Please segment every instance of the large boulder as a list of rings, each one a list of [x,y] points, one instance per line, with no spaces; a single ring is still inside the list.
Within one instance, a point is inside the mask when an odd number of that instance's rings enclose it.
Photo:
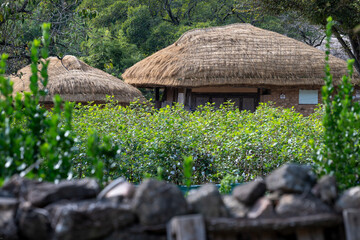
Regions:
[[[113,181],[100,192],[97,197],[98,200],[105,199],[115,199],[119,201],[130,201],[133,197],[135,193],[135,189],[134,185],[128,182],[123,178],[118,178]]]
[[[300,165],[296,164],[286,164],[272,172],[271,174],[266,177],[266,183],[268,190],[273,191],[281,191],[285,193],[295,193],[310,192],[312,187],[316,182],[316,178],[314,174],[309,166]]]
[[[25,178],[21,177],[18,175],[14,175],[7,181],[5,183],[2,187],[2,191],[6,192],[11,195],[20,199],[21,200],[26,197],[27,193],[31,191],[34,186],[42,184],[40,181]]]
[[[277,204],[280,200],[283,193],[280,191],[275,191],[273,192],[272,192],[266,195],[266,198],[271,201],[273,205],[277,205]]]
[[[139,218],[141,224],[146,225],[152,225],[163,224],[170,220],[173,216],[186,214],[188,210],[187,204],[182,192],[176,185],[152,179],[146,179],[138,188],[135,194],[133,201],[133,209]]]
[[[34,185],[31,190],[26,194],[26,200],[31,203],[32,206],[37,207],[43,207],[51,203],[66,199],[69,200],[79,200],[93,198],[97,195],[100,189],[98,184],[95,179],[84,178],[86,179],[75,180],[69,181],[62,181],[58,184],[48,183],[43,183]]]
[[[311,196],[305,197],[301,195],[295,194],[284,194],[281,198],[275,210],[277,215],[284,216],[298,216],[311,215],[321,213],[328,213],[332,212],[331,208],[319,199]]]
[[[343,193],[337,201],[335,206],[338,211],[343,211],[341,210],[352,208],[356,208],[360,209],[360,186],[355,186],[357,187],[353,187],[343,192]]]
[[[14,198],[15,196],[14,194],[8,191],[1,189],[0,190],[0,197],[3,198]]]
[[[207,218],[216,217],[227,217],[228,213],[223,202],[220,194],[217,188],[214,184],[205,184],[199,188],[190,191],[188,196],[187,201],[190,207],[193,212],[203,214],[203,216]]]
[[[31,240],[46,240],[51,238],[51,232],[50,219],[49,212],[45,209],[40,208],[24,207],[20,207],[17,218],[18,220],[19,229],[21,237]]]
[[[333,176],[326,175],[326,176],[321,177],[315,186],[313,187],[312,192],[315,196],[319,198],[324,202],[328,204],[333,204],[337,198],[338,196],[337,186],[335,177]]]
[[[16,223],[15,225],[15,216],[18,205],[18,200],[14,198],[8,198],[0,197],[0,239],[8,239],[10,240],[14,239],[18,239]]]
[[[257,200],[257,201],[252,207],[248,213],[247,217],[253,219],[260,218],[268,218],[275,217],[276,215],[274,209],[274,207],[271,200],[266,197],[263,197]]]
[[[264,195],[266,191],[266,185],[264,181],[262,180],[256,180],[251,182],[240,185],[234,188],[232,195],[238,199],[241,202],[247,205],[253,205],[256,201],[256,200]]]
[[[231,217],[240,218],[244,218],[249,210],[249,207],[242,203],[237,200],[238,199],[231,195],[224,195],[222,198],[226,208]]]
[[[135,216],[132,211],[130,205],[124,204],[118,204],[111,201],[104,201],[87,200],[83,201],[65,204],[56,204],[52,206],[53,208],[50,212],[53,214],[51,222],[52,226],[55,231],[55,239],[68,240],[75,240],[96,239],[103,238],[115,231],[131,224],[135,221]]]

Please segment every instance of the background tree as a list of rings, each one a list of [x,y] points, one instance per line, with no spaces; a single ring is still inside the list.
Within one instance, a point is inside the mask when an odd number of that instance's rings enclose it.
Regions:
[[[111,74],[115,76],[120,77],[121,73],[127,68],[139,61],[143,58],[143,54],[139,50],[136,45],[128,42],[122,31],[118,31],[117,34],[113,34],[105,28],[100,28],[94,29],[89,33],[89,41],[83,42],[82,47],[84,54],[86,51],[86,55],[82,59],[92,66],[97,68],[102,69]]]
[[[355,63],[354,65],[358,72],[360,72],[360,31],[356,31],[356,27],[360,25],[360,0],[344,0],[340,1],[336,0],[306,0],[302,1],[294,0],[253,0],[262,11],[263,13],[274,14],[279,14],[291,11],[295,12],[312,23],[323,26],[325,29],[327,16],[332,16],[334,20],[335,24],[333,27],[332,31],[334,35],[338,40],[350,58],[355,59]],[[344,37],[344,36],[348,37],[349,41],[348,43]]]
[[[86,55],[85,60],[90,64],[118,76],[127,68],[139,60],[175,42],[183,33],[191,29],[225,25],[233,23],[249,23],[259,27],[275,31],[305,42],[313,46],[319,44],[324,37],[318,33],[318,28],[309,24],[299,24],[298,17],[293,14],[284,14],[277,16],[262,13],[252,0],[134,0],[130,1],[122,0],[101,0],[97,1],[83,0],[79,8],[97,11],[97,16],[87,22],[90,27],[87,43],[82,44],[82,51]],[[118,56],[115,61],[115,51]]]
[[[261,0],[130,0],[7,0],[0,0],[0,52],[10,53],[8,73],[14,72],[23,66],[29,63],[28,43],[35,38],[40,37],[41,31],[39,26],[41,22],[50,22],[52,26],[51,33],[52,41],[50,50],[50,55],[61,57],[67,54],[71,54],[80,57],[92,66],[99,68],[119,77],[124,70],[143,58],[173,43],[185,32],[191,29],[225,25],[233,23],[249,23],[255,26],[277,32],[299,40],[313,46],[319,45],[324,37],[316,24],[307,23],[307,17],[294,14],[295,10],[288,12],[265,8],[265,4],[259,5],[260,2],[284,2],[279,0],[273,1]],[[359,5],[351,4],[351,8],[358,10]]]
[[[30,63],[29,43],[33,39],[41,37],[41,30],[40,25],[44,22],[50,22],[52,27],[50,33],[52,41],[49,51],[51,55],[61,56],[67,54],[81,55],[80,48],[80,43],[85,39],[86,33],[86,23],[84,17],[89,16],[90,13],[85,10],[77,8],[82,1],[74,0],[0,0],[0,53],[9,53],[9,64],[8,73],[14,72],[21,67]]]

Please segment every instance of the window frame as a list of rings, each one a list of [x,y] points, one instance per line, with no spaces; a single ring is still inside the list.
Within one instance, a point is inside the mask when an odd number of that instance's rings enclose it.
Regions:
[[[319,104],[319,90],[313,89],[299,89],[299,101],[298,99],[299,105],[315,105]],[[306,96],[310,96],[311,98],[306,99]],[[314,95],[312,96],[310,95],[311,93],[312,91]],[[306,91],[308,95],[303,95],[301,94],[306,94]],[[316,104],[315,101],[311,101],[311,100],[315,100],[316,98]],[[316,91],[316,95],[315,93]]]

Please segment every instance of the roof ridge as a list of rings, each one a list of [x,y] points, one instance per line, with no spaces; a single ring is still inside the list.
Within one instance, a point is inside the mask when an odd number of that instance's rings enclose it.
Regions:
[[[215,26],[204,28],[195,28],[188,31],[187,31],[180,36],[178,40],[174,42],[175,46],[185,35],[188,35],[192,33],[197,31],[201,32],[202,31],[209,32],[215,29],[222,29],[227,28],[238,25],[241,26],[249,26],[258,28],[249,23],[233,23],[231,24],[219,26]]]

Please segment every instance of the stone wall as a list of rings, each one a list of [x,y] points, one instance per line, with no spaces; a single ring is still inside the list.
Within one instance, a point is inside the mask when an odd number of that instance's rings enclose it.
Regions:
[[[214,184],[206,184],[195,190],[190,191],[186,197],[177,186],[163,181],[147,179],[137,187],[121,178],[115,180],[102,189],[94,179],[85,179],[70,181],[63,181],[57,184],[30,180],[15,176],[5,183],[0,190],[0,239],[72,239],[76,240],[87,239],[127,240],[178,239],[214,240],[219,239],[266,239],[301,239],[318,239],[316,238],[302,238],[310,234],[324,234],[323,239],[344,239],[341,211],[350,208],[360,208],[360,187],[355,187],[338,196],[335,179],[329,175],[317,180],[310,167],[292,164],[279,168],[264,179],[260,179],[237,186],[230,195],[221,195]],[[184,237],[190,230],[190,236],[198,236],[189,238]]]
[[[289,108],[294,107],[296,111],[300,112],[301,113],[306,116],[307,116],[313,113],[315,108],[318,106],[314,104],[299,104],[299,89],[310,90],[318,90],[318,99],[320,104],[322,101],[321,91],[320,88],[310,87],[298,88],[292,87],[294,88],[288,88],[283,87],[283,88],[279,87],[281,88],[270,88],[271,94],[267,95],[263,95],[260,97],[260,101],[263,102],[274,102],[276,106],[280,107]],[[285,94],[285,99],[280,99],[280,94]]]

